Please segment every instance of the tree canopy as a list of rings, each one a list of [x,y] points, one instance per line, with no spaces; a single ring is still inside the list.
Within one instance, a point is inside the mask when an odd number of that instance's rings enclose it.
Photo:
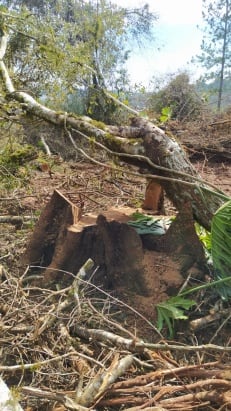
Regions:
[[[152,38],[153,23],[158,19],[155,14],[150,12],[148,5],[138,8],[129,9],[124,7],[120,7],[108,0],[70,1],[65,0],[39,1],[16,0],[12,2],[5,0],[1,9],[1,22],[2,30],[7,31],[9,36],[9,43],[6,63],[14,72],[14,80],[20,88],[32,89],[36,96],[50,99],[49,103],[55,108],[60,108],[60,103],[66,100],[71,96],[84,91],[85,99],[84,111],[99,119],[110,120],[111,109],[109,103],[101,91],[106,88],[118,94],[129,85],[129,80],[125,65],[132,47]]]

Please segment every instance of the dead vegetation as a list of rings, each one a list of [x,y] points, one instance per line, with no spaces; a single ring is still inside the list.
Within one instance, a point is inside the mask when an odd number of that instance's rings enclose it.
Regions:
[[[1,344],[2,350],[0,371],[4,379],[10,386],[14,386],[25,410],[120,410],[133,411],[142,409],[185,410],[230,409],[231,397],[230,398],[231,382],[230,367],[227,362],[231,348],[207,344],[200,346],[191,346],[178,343],[172,343],[162,339],[155,329],[150,324],[150,332],[155,333],[158,338],[158,343],[143,342],[140,330],[134,331],[129,330],[122,315],[123,311],[130,309],[117,299],[92,285],[90,281],[84,281],[86,271],[92,267],[92,262],[88,261],[74,278],[71,274],[72,282],[70,286],[54,290],[31,286],[32,277],[27,277],[25,272],[18,279],[3,269],[1,275],[0,311],[1,315]],[[177,362],[173,357],[176,352],[181,352],[181,361]],[[131,309],[135,318],[139,315]],[[190,353],[194,354],[189,363]],[[119,315],[123,320],[118,322]],[[207,361],[203,360],[205,353]]]
[[[2,223],[1,245],[2,255],[0,298],[1,325],[1,376],[13,390],[25,411],[101,410],[105,411],[114,410],[136,411],[141,410],[207,410],[230,409],[231,397],[229,314],[227,311],[221,325],[219,318],[198,331],[185,331],[186,322],[176,333],[174,341],[169,341],[157,331],[153,313],[154,309],[147,297],[143,296],[143,301],[147,300],[148,310],[142,312],[140,296],[136,296],[138,308],[134,296],[122,299],[116,290],[107,291],[103,288],[94,284],[94,277],[97,273],[97,267],[91,267],[90,276],[84,276],[84,270],[79,270],[76,277],[70,272],[65,273],[69,285],[60,282],[55,289],[43,286],[41,276],[41,265],[30,271],[19,263],[39,213],[49,200],[54,188],[61,190],[79,205],[84,202],[83,213],[92,212],[99,214],[115,202],[117,207],[132,206],[135,210],[142,202],[145,185],[145,180],[103,170],[82,162],[53,166],[52,179],[47,170],[31,170],[30,186],[17,188],[1,197],[1,214],[22,218],[15,225]],[[200,317],[206,314],[214,301],[211,297],[201,294],[198,298],[197,310]],[[172,275],[172,267],[166,256],[160,252],[157,266],[168,267],[170,278]],[[174,212],[170,204],[166,203],[168,212]],[[202,163],[200,171],[210,170]],[[228,173],[222,182],[230,181]],[[160,288],[156,288],[156,296],[160,296]],[[227,165],[223,172],[231,172]],[[212,181],[215,176],[211,168]],[[157,275],[153,265],[153,276]]]
[[[161,334],[156,327],[155,303],[162,301],[177,291],[185,281],[201,282],[197,269],[191,270],[191,277],[183,278],[177,263],[163,250],[145,252],[150,274],[148,286],[152,291],[152,296],[129,292],[129,287],[120,287],[118,283],[109,289],[103,281],[97,262],[83,259],[82,266],[69,270],[57,269],[59,280],[50,287],[44,280],[44,269],[49,272],[47,261],[36,262],[36,267],[27,266],[22,259],[38,219],[56,189],[80,210],[77,220],[90,213],[97,216],[113,206],[115,220],[128,207],[134,211],[142,205],[146,184],[146,179],[128,173],[106,168],[93,165],[80,158],[66,163],[58,155],[48,159],[45,155],[27,164],[20,165],[16,174],[12,174],[7,168],[1,168],[2,182],[0,203],[1,217],[0,301],[1,357],[0,374],[25,411],[60,411],[69,410],[90,411],[187,410],[231,410],[230,337],[230,303],[222,304],[214,294],[201,292],[194,296],[197,304],[190,317],[190,321],[176,324],[174,341],[169,341],[166,330]],[[179,132],[179,137],[186,145],[191,133],[188,149],[197,170],[202,177],[229,195],[231,172],[228,153],[220,142],[229,140],[227,131],[223,127],[229,127],[229,119],[219,119],[201,129],[196,125],[175,125],[179,131],[182,127],[184,140]],[[168,215],[176,214],[174,207],[165,199],[164,206]],[[209,146],[216,145],[216,153],[207,150],[203,142],[208,140],[209,131]],[[202,281],[210,281],[209,273],[205,274]],[[43,240],[49,245],[49,237]],[[219,154],[225,151],[225,157]]]

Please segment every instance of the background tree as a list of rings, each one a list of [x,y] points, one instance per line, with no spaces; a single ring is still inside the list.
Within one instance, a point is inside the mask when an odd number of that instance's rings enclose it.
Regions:
[[[204,30],[204,35],[201,46],[202,54],[196,57],[203,67],[207,69],[206,79],[212,79],[214,80],[219,79],[217,105],[218,111],[221,108],[224,79],[230,77],[231,59],[231,0],[214,0],[216,1],[203,0],[203,18],[206,24]]]
[[[37,1],[15,0],[11,3],[6,0],[4,5],[8,6],[11,14],[17,13],[17,18],[5,17],[10,36],[7,65],[14,70],[16,80],[20,88],[32,89],[37,96],[50,97],[49,103],[55,108],[62,108],[60,103],[66,101],[66,105],[78,95],[84,96],[85,105],[77,107],[82,109],[82,114],[89,114],[94,118],[108,122],[115,120],[115,106],[105,95],[103,90],[108,89],[113,92],[119,97],[129,85],[129,80],[125,67],[131,48],[135,46],[134,40],[140,43],[145,40],[152,38],[152,29],[156,16],[150,12],[148,6],[130,9],[119,7],[108,0],[70,1],[65,0]]]
[[[169,75],[167,84],[160,89],[151,94],[149,101],[149,110],[153,112],[158,115],[161,115],[164,108],[168,108],[170,115],[172,119],[181,120],[179,121],[194,119],[200,114],[203,105],[202,100],[197,91],[195,85],[190,83],[190,76],[185,72],[181,72],[183,73]],[[161,82],[158,81],[158,88]]]

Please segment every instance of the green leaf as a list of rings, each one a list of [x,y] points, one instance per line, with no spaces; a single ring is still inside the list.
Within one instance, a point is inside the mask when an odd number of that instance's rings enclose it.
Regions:
[[[161,111],[161,115],[159,119],[161,123],[164,123],[171,119],[172,114],[172,110],[171,107],[163,107]]]
[[[206,232],[199,224],[195,224],[196,231],[200,240],[201,240],[204,246],[207,259],[213,263],[215,274],[215,280],[220,280],[226,278],[231,275],[231,199],[219,208],[213,216],[211,233]],[[210,285],[214,287],[219,293],[223,299],[228,299],[231,295],[231,283],[213,281]]]
[[[212,219],[211,236],[211,250],[214,267],[215,271],[216,279],[220,279],[231,276],[231,199],[217,210]],[[231,289],[230,282],[217,286],[218,291],[223,299],[227,299],[231,297]]]
[[[173,322],[167,314],[161,307],[157,306],[158,319],[157,320],[157,327],[159,331],[161,331],[165,323],[166,323],[167,326],[169,331],[169,336],[172,337],[173,335],[173,330],[174,332],[173,326]]]
[[[185,320],[189,317],[184,313],[184,310],[187,310],[197,303],[192,300],[179,296],[175,296],[161,303],[156,306],[158,315],[157,322],[157,328],[161,331],[165,323],[168,328],[170,337],[172,337],[174,329],[174,320]]]
[[[169,227],[172,221],[172,218],[167,217],[167,218],[164,217],[150,216],[137,212],[136,212],[132,214],[132,216],[133,220],[128,222],[127,224],[131,226],[136,230],[139,235],[146,234],[151,234],[161,236],[159,235],[164,235]]]
[[[204,247],[209,254],[211,251],[211,233],[208,231],[202,226],[196,222],[195,225],[195,229],[198,236]]]

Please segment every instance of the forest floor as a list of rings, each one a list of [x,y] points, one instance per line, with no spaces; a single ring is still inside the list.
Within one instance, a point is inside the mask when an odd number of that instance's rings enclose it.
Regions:
[[[0,313],[4,331],[1,336],[2,346],[6,348],[0,363],[9,366],[21,361],[31,363],[40,357],[40,353],[48,352],[49,344],[46,340],[36,340],[35,346],[38,354],[30,356],[29,339],[21,344],[20,339],[8,331],[7,326],[14,328],[17,324],[26,327],[33,320],[33,314],[24,321],[20,306],[34,312],[31,296],[27,307],[25,300],[29,294],[28,285],[24,292],[20,288],[26,274],[27,267],[22,266],[21,259],[40,214],[52,196],[54,190],[58,190],[74,204],[81,205],[83,216],[104,214],[111,220],[115,219],[120,222],[128,222],[133,212],[142,211],[141,207],[145,192],[146,182],[142,177],[130,175],[126,166],[123,173],[81,160],[66,162],[54,159],[51,171],[35,163],[21,184],[16,184],[12,189],[1,188],[0,201],[0,216],[21,216],[22,221],[15,224],[1,223],[0,243],[1,255],[0,278],[3,285],[0,294]],[[152,293],[147,296],[130,294],[124,287],[117,290],[110,290],[108,296],[114,298],[108,304],[100,302],[103,306],[102,313],[106,316],[106,311],[112,311],[109,318],[118,324],[110,329],[118,332],[119,323],[124,333],[125,329],[136,338],[153,343],[161,340],[156,331],[156,314],[155,305],[171,296],[176,295],[185,280],[178,264],[171,255],[161,252],[145,250],[145,281]],[[213,343],[224,347],[230,345],[230,315],[226,314],[226,318],[219,318],[193,333],[189,326],[189,321],[181,321],[176,325],[173,339],[176,344],[197,345]],[[226,159],[214,159],[212,154],[200,154],[198,160],[194,154],[192,158],[194,166],[204,180],[215,185],[231,198],[231,163]],[[214,352],[205,354],[177,352],[167,356],[168,365],[171,361],[175,366],[200,363],[204,361],[219,361],[231,365],[230,355],[226,353],[218,353]],[[190,319],[207,316],[220,309],[227,313],[229,303],[220,304],[219,298],[211,292],[201,292],[197,297],[197,304]],[[50,409],[48,400],[42,403],[27,401],[25,410],[65,410],[53,404]],[[86,325],[95,323],[96,327],[105,328],[104,319],[90,311],[92,322],[84,313]],[[65,377],[60,380],[57,376],[56,389],[70,391],[74,385],[73,378],[68,377],[68,387],[65,386]],[[4,376],[6,380],[17,385],[24,377],[5,372]],[[110,407],[110,402],[98,407],[103,410],[118,409],[125,409],[121,402],[113,404],[113,399]],[[166,214],[171,216],[177,212],[169,201],[165,199]],[[99,302],[103,298],[98,291],[95,295],[91,288],[89,298]],[[35,381],[35,386],[39,387],[38,380],[26,376],[24,385],[29,385]],[[208,408],[202,404],[200,409],[219,410],[212,401]],[[43,387],[48,385],[41,372],[40,378]],[[168,331],[164,330],[164,342],[168,341]],[[229,131],[226,130],[225,140],[230,142]],[[16,344],[13,353],[9,354],[11,344]],[[198,134],[195,134],[195,147],[198,147]],[[35,300],[38,307],[41,302],[35,294]],[[99,362],[104,355],[97,352]],[[217,143],[218,139],[214,135],[214,144],[218,147]],[[66,364],[69,373],[74,369]],[[54,391],[55,383],[48,386]],[[39,316],[46,315],[43,308]],[[222,409],[230,409],[228,403]],[[12,315],[16,316],[17,320],[12,321]],[[167,409],[184,409],[182,408],[171,408],[166,405]],[[193,137],[189,142],[194,145]],[[89,357],[91,348],[87,348]],[[192,154],[191,147],[188,154]],[[160,361],[165,362],[162,356]],[[76,365],[75,370],[80,371]],[[100,350],[105,350],[102,345]],[[208,274],[207,280],[211,280]],[[131,401],[132,406],[136,403]]]

